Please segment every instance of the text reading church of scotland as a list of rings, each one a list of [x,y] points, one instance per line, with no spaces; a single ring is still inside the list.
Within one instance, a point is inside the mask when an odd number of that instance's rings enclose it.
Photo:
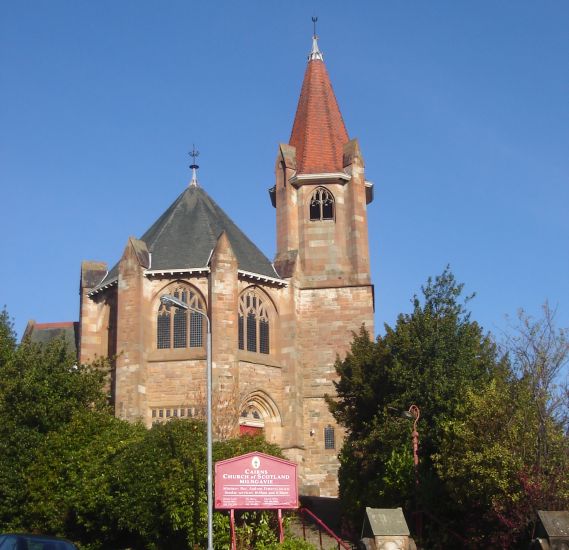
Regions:
[[[214,396],[214,409],[233,399],[242,434],[262,430],[267,440],[283,447],[286,456],[299,464],[301,493],[331,497],[337,494],[338,451],[344,436],[328,410],[324,395],[334,393],[335,359],[348,351],[354,333],[364,324],[373,334],[373,290],[370,277],[366,204],[372,201],[372,185],[365,180],[363,158],[357,141],[348,136],[319,47],[314,36],[289,143],[279,145],[275,165],[275,185],[268,191],[276,214],[276,257],[272,264],[217,205],[194,175],[191,182],[140,239],[130,238],[119,262],[109,270],[103,262],[84,261],[81,269],[79,341],[80,362],[88,362],[99,356],[114,357],[110,392],[117,417],[142,421],[146,424],[194,415],[203,404],[206,373],[206,322],[201,314],[160,302],[161,297],[168,294],[205,313],[211,318]],[[265,190],[259,189],[260,205]]]

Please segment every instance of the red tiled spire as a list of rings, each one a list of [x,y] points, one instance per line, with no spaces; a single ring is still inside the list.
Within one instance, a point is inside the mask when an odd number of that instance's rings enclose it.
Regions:
[[[328,74],[316,41],[314,36],[313,41],[313,47],[306,70],[290,139],[289,144],[296,147],[297,172],[303,174],[339,172],[343,170],[343,146],[349,139]]]

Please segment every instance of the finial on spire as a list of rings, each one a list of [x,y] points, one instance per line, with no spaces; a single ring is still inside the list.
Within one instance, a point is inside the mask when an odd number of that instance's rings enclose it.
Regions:
[[[323,55],[318,46],[318,37],[316,33],[316,22],[318,21],[318,17],[314,16],[313,15],[312,19],[314,31],[313,30],[312,45],[312,49],[308,57],[308,61],[315,60],[319,60],[323,61]]]
[[[190,184],[190,186],[198,187],[197,173],[197,169],[199,169],[199,165],[197,165],[196,160],[196,159],[199,155],[199,151],[195,150],[195,146],[193,143],[193,148],[191,152],[187,154],[193,158],[193,163],[189,166],[192,170],[192,178]]]

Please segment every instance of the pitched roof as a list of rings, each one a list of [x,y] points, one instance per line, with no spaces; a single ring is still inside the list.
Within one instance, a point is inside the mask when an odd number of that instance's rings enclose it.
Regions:
[[[289,144],[296,147],[297,167],[298,173],[306,174],[339,172],[343,170],[343,145],[350,140],[321,54],[315,55],[313,45],[313,51],[309,57],[290,139]]]
[[[212,251],[221,233],[225,231],[237,260],[239,269],[264,276],[274,278],[279,277],[271,263],[266,257],[200,186],[188,186],[172,204],[144,234],[140,239],[145,242],[151,255],[151,270],[168,270],[202,268],[207,266]],[[98,289],[118,279],[118,263],[99,284]]]
[[[79,322],[36,323],[32,320],[29,321],[23,336],[22,340],[29,338],[32,343],[46,344],[53,340],[60,338],[64,339],[70,352],[77,353],[79,333]]]

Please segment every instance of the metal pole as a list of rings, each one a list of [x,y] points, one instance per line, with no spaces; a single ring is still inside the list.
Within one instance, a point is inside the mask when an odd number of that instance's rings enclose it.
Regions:
[[[281,545],[284,541],[283,522],[282,511],[279,507],[278,512],[278,517],[279,537],[279,542]]]
[[[207,509],[208,531],[208,550],[213,550],[213,495],[212,472],[212,349],[211,326],[210,320],[208,316],[204,311],[190,306],[186,303],[174,296],[168,295],[163,295],[160,299],[161,303],[168,305],[172,305],[176,307],[194,312],[204,317],[207,322],[207,339],[206,343],[207,361]]]
[[[231,540],[231,544],[230,546],[231,550],[236,550],[236,541],[235,528],[235,524],[234,509],[230,509],[230,524]]]
[[[212,478],[212,353],[211,324],[208,316],[202,313],[207,321],[207,484],[208,518],[208,550],[213,550],[213,501]]]
[[[414,420],[412,435],[413,457],[414,461],[415,481],[415,523],[417,536],[420,542],[422,535],[422,521],[421,512],[419,509],[419,459],[418,451],[419,441],[419,434],[417,428],[417,424],[420,417],[420,411],[419,407],[415,405],[411,405],[408,411],[412,416]]]

